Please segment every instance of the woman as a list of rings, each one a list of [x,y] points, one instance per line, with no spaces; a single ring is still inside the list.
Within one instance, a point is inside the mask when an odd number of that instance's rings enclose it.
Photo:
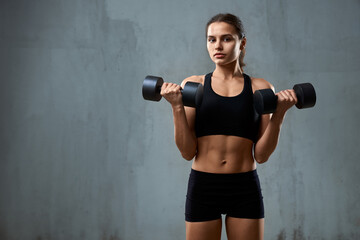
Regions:
[[[294,90],[287,90],[277,93],[278,101],[276,113],[259,116],[254,110],[253,103],[253,92],[259,89],[270,88],[274,89],[270,83],[260,78],[251,78],[243,72],[246,39],[241,21],[236,16],[229,14],[218,14],[209,21],[206,28],[207,38],[207,49],[210,57],[216,66],[214,71],[206,75],[194,76],[185,79],[180,85],[184,86],[187,81],[198,82],[204,84],[204,94],[202,104],[196,108],[183,107],[179,84],[164,83],[161,90],[161,95],[172,105],[176,145],[184,158],[190,161],[195,157],[190,174],[186,204],[186,239],[191,240],[217,240],[221,238],[221,231],[222,225],[221,214],[226,214],[226,228],[228,239],[232,240],[245,239],[263,239],[264,223],[264,212],[263,203],[259,180],[256,170],[256,162],[260,164],[266,162],[276,147],[278,140],[281,126],[287,110],[298,102]]]

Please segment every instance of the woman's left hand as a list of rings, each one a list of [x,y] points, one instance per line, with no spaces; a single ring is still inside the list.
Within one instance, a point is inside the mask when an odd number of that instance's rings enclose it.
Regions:
[[[289,90],[284,90],[277,93],[276,94],[276,95],[278,98],[276,111],[274,112],[285,114],[288,109],[289,109],[297,103],[297,98],[294,90],[292,89],[287,89]]]

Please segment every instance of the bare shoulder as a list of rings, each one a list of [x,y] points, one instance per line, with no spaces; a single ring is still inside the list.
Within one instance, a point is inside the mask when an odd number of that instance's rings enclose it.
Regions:
[[[194,82],[203,84],[204,83],[204,79],[205,75],[194,75],[189,77],[188,77],[183,80],[181,84],[182,88],[187,82]]]
[[[269,82],[263,78],[251,78],[252,85],[253,91],[255,91],[261,89],[265,89],[272,88],[270,89],[275,90],[273,85]]]

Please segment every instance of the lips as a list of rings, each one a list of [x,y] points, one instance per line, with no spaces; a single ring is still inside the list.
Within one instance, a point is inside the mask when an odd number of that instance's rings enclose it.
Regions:
[[[222,58],[225,57],[225,54],[221,53],[218,53],[214,54],[214,57],[218,58]]]

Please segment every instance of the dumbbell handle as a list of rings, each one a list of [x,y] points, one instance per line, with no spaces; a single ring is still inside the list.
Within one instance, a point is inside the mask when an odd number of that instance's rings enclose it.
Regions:
[[[186,94],[184,94],[184,90],[181,86],[180,89],[180,91],[182,95],[182,101],[184,105],[185,106],[196,107],[197,104],[201,104],[202,97],[202,93],[199,96],[199,93],[196,93],[196,91],[198,83],[191,82],[187,82],[184,87],[185,88],[187,88],[187,90]],[[158,94],[159,93],[160,94],[162,86],[158,86],[156,90]],[[194,96],[196,99],[195,103],[194,101]],[[193,88],[190,86],[194,86]],[[202,92],[202,88],[201,91]]]
[[[161,98],[160,92],[164,82],[162,78],[160,77],[152,76],[148,75],[150,76],[146,76],[146,77],[143,84],[143,95],[144,99],[154,101],[159,101]],[[154,97],[154,92],[157,96],[158,94],[158,97]],[[145,91],[149,91],[152,93],[150,94]],[[181,88],[180,91],[183,92],[183,88]],[[154,85],[155,83],[156,85],[156,86]],[[155,88],[155,89],[153,88],[154,86]]]
[[[161,91],[162,86],[157,86],[156,88],[156,92],[158,93],[162,92]],[[181,86],[180,89],[181,95],[183,93],[183,89]]]
[[[184,87],[180,89],[182,95],[182,99],[184,106],[195,107],[201,104],[202,100],[203,92],[203,85],[199,83],[193,82],[187,82]],[[162,78],[161,77],[151,76],[147,76],[144,81],[142,90],[143,96],[144,99],[154,101],[159,101],[163,97],[160,95],[161,89],[161,88],[164,82]]]

